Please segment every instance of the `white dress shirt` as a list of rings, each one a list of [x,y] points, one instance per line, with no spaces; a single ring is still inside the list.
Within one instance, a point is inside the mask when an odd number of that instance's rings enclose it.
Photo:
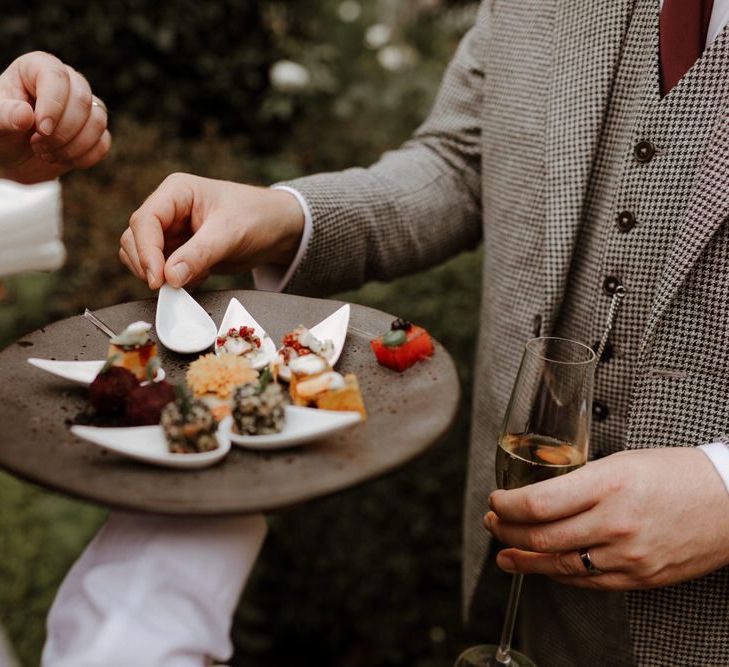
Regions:
[[[706,47],[710,45],[722,31],[724,27],[729,21],[729,0],[714,0],[713,10],[707,35]],[[661,5],[662,7],[663,0],[661,0]]]

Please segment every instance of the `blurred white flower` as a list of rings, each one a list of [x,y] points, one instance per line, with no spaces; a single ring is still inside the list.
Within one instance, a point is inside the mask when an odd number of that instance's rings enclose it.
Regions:
[[[310,75],[308,70],[302,65],[293,61],[287,60],[281,60],[274,64],[270,69],[269,76],[274,87],[285,92],[292,92],[300,90],[306,87],[310,82]]]
[[[365,33],[365,41],[368,46],[373,49],[379,49],[389,42],[392,34],[392,30],[388,25],[378,23],[370,26]]]
[[[344,22],[350,23],[355,21],[361,16],[361,7],[359,3],[354,0],[345,0],[338,6],[338,17]]]
[[[417,59],[417,54],[413,48],[406,46],[389,45],[379,50],[377,54],[377,59],[380,65],[386,70],[395,72],[400,70],[415,63]]]

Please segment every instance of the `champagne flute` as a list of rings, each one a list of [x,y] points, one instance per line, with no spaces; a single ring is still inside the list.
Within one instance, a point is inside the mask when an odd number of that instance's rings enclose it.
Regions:
[[[596,356],[592,349],[581,343],[563,338],[544,337],[528,340],[503,422],[496,453],[496,479],[499,489],[513,489],[568,473],[585,464],[588,452],[594,371]],[[480,645],[466,650],[455,663],[455,667],[535,667],[535,662],[511,648],[511,643],[523,578],[523,574],[514,574],[504,624],[499,645]]]

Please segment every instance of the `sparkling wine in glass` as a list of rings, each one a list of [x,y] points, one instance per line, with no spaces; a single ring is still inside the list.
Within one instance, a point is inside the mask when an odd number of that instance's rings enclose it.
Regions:
[[[503,423],[496,452],[496,480],[499,488],[512,489],[539,482],[573,471],[586,463],[588,453],[593,384],[596,357],[592,349],[581,343],[563,338],[543,337],[528,340]],[[532,660],[511,648],[511,644],[523,575],[517,574],[513,576],[505,620],[499,645],[480,645],[466,650],[455,663],[455,667],[535,667]]]

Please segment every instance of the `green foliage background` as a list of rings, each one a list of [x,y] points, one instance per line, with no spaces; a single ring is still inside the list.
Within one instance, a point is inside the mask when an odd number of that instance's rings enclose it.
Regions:
[[[48,49],[84,73],[111,109],[115,146],[107,162],[87,172],[69,175],[64,182],[65,216],[69,261],[56,275],[26,276],[5,281],[0,312],[0,345],[6,344],[43,323],[93,308],[149,296],[148,290],[125,273],[116,258],[117,242],[132,211],[166,175],[176,170],[244,182],[267,183],[307,173],[367,163],[408,136],[426,114],[447,60],[474,17],[475,3],[433,0],[287,1],[256,3],[234,0],[158,3],[148,0],[101,2],[30,0],[4,10],[0,39],[4,63],[26,50]],[[418,462],[388,478],[272,518],[269,537],[237,613],[233,631],[236,652],[231,664],[335,667],[448,666],[464,646],[495,637],[501,611],[496,601],[487,606],[486,624],[468,633],[459,620],[461,511],[480,275],[480,254],[467,254],[433,271],[387,284],[371,284],[343,296],[425,324],[447,347],[458,363],[465,393],[461,415],[449,439]],[[24,665],[37,665],[44,636],[44,618],[62,577],[105,516],[103,510],[44,491],[0,474],[0,617]],[[307,84],[292,91],[271,85],[270,66],[283,58],[302,64],[310,74]],[[382,49],[367,46],[367,29],[377,23],[390,28],[389,44],[402,58],[401,68],[383,67]],[[246,285],[246,277],[211,279],[206,289]]]

